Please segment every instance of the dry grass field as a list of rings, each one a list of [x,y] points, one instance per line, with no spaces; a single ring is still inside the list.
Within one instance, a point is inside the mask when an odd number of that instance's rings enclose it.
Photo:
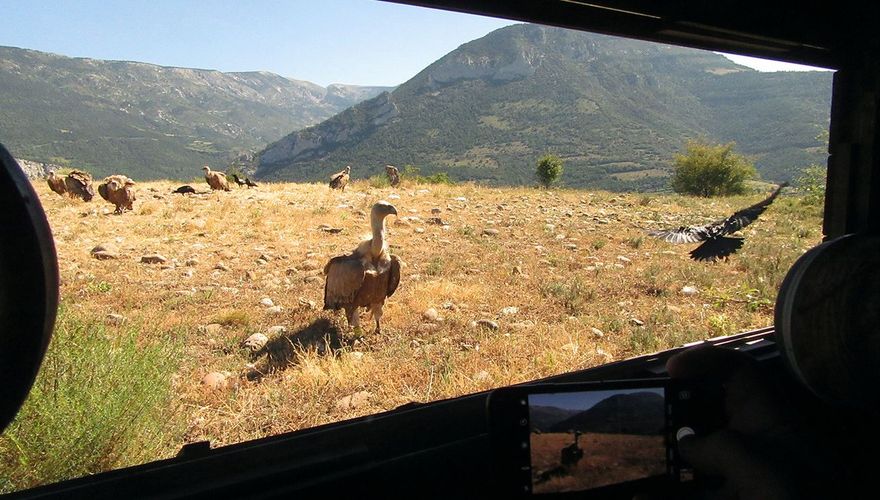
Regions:
[[[138,183],[134,210],[118,216],[100,197],[88,203],[56,196],[42,181],[34,183],[54,234],[60,268],[62,305],[56,334],[39,387],[60,383],[46,379],[77,371],[92,374],[74,383],[82,393],[103,382],[102,361],[151,371],[145,388],[163,386],[168,390],[151,401],[122,401],[119,406],[138,409],[136,416],[101,415],[101,400],[84,410],[106,420],[112,437],[150,412],[155,424],[130,434],[126,448],[100,452],[82,468],[38,474],[33,464],[47,451],[23,436],[25,429],[45,429],[49,411],[26,410],[0,443],[0,462],[26,469],[8,476],[0,491],[174,455],[184,443],[206,440],[218,446],[387,410],[409,402],[442,399],[601,364],[720,335],[771,325],[776,290],[792,261],[821,240],[821,212],[795,196],[782,196],[748,229],[744,247],[728,261],[709,264],[691,261],[687,254],[695,245],[675,246],[647,237],[645,229],[709,222],[762,199],[767,193],[720,199],[599,192],[405,183],[394,189],[360,179],[340,193],[322,184],[261,184],[258,188],[192,195],[169,194],[178,185],[167,182]],[[330,257],[352,250],[368,231],[370,206],[381,198],[397,206],[398,217],[389,217],[388,234],[392,251],[405,262],[399,291],[386,303],[381,336],[364,315],[364,332],[348,332],[342,313],[322,312],[323,266]],[[80,345],[84,335],[103,341],[86,364],[67,370],[61,363],[61,350]],[[255,353],[241,343],[254,333],[266,334],[269,342]],[[106,393],[106,398],[137,382],[125,374]],[[194,186],[207,192],[202,180]]]

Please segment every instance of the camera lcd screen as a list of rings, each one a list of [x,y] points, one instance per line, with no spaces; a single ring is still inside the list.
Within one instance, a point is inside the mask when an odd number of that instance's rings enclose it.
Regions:
[[[529,434],[532,486],[532,493],[554,493],[584,490],[666,474],[667,469],[665,393],[663,387],[529,394],[528,399],[530,429]]]

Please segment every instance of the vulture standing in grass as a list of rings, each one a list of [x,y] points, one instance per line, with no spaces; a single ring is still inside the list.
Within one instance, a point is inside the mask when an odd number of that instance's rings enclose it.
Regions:
[[[395,167],[391,165],[386,165],[385,167],[386,175],[388,176],[391,186],[394,187],[398,186],[400,182],[399,170]]]
[[[120,214],[125,210],[132,210],[135,199],[134,185],[134,181],[123,175],[112,175],[105,178],[103,182],[98,187],[98,192],[102,198],[115,205],[115,213]]]
[[[230,191],[229,184],[224,173],[220,172],[212,171],[209,166],[206,165],[201,168],[205,173],[205,178],[212,190],[217,190]]]
[[[329,184],[330,188],[344,190],[350,178],[351,166],[346,166],[344,170],[332,176]]]
[[[788,186],[788,183],[781,183],[768,198],[756,204],[736,212],[728,218],[701,226],[683,226],[676,229],[649,231],[649,235],[675,244],[705,242],[690,252],[691,258],[698,261],[715,261],[720,258],[725,259],[742,247],[743,243],[743,237],[729,237],[725,236],[740,230],[756,220],[776,198],[784,187]]]
[[[376,323],[376,333],[380,333],[380,320],[385,299],[394,293],[400,282],[400,260],[395,256],[390,255],[385,232],[385,218],[392,214],[397,215],[396,207],[381,200],[373,206],[371,212],[371,220],[372,238],[363,240],[351,254],[332,258],[325,266],[324,271],[326,277],[324,295],[324,310],[333,310],[344,309],[349,325],[354,328],[359,328],[359,308],[364,307],[370,310]]]
[[[63,196],[67,194],[67,192],[64,179],[56,175],[56,172],[54,171],[50,171],[47,177],[47,183],[51,190],[56,193]]]
[[[75,198],[80,198],[86,202],[91,201],[95,194],[93,185],[91,175],[85,172],[77,170],[72,170],[65,178],[64,182],[68,195]]]

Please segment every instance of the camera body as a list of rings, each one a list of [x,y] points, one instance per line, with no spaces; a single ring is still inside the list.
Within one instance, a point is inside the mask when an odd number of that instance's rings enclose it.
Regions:
[[[640,488],[679,488],[694,480],[693,469],[680,458],[676,442],[688,435],[703,435],[722,425],[723,413],[721,387],[699,386],[667,378],[595,382],[521,385],[497,389],[490,392],[487,402],[490,434],[495,468],[495,485],[505,496],[560,495],[588,492],[594,497],[610,496]]]

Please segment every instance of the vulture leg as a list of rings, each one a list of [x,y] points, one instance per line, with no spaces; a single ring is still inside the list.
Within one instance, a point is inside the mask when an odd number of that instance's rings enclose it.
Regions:
[[[345,309],[347,319],[350,327],[354,329],[360,328],[358,309],[356,306],[346,306]]]
[[[371,308],[372,314],[375,320],[376,328],[375,332],[377,335],[381,333],[380,322],[383,313],[382,309],[383,305],[380,303],[374,304]]]

